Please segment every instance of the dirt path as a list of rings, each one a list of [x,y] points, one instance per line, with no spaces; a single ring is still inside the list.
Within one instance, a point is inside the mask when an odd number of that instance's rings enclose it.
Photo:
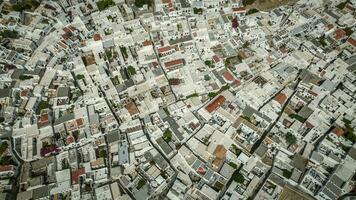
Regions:
[[[271,10],[280,6],[288,4],[293,4],[297,2],[299,0],[257,0],[251,5],[246,6],[248,9],[253,8],[257,8],[258,10],[267,11]]]

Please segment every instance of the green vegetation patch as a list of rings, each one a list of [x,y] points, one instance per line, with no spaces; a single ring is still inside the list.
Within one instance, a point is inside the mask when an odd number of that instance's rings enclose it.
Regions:
[[[289,145],[295,144],[297,140],[297,139],[292,133],[288,132],[286,136],[286,140]]]
[[[283,171],[283,176],[288,179],[292,176],[292,171],[289,171],[286,169],[281,170]]]
[[[149,6],[147,7],[151,7],[152,5],[152,0],[135,0],[134,5],[137,7],[142,8],[145,4]]]
[[[246,15],[250,15],[256,13],[260,12],[259,11],[258,9],[254,8],[250,9],[246,12]]]
[[[194,6],[193,10],[194,14],[202,14],[203,13],[203,9],[201,8],[195,8]]]
[[[343,118],[343,122],[345,123],[345,132],[344,137],[349,140],[353,143],[355,143],[356,141],[356,136],[354,132],[354,129],[351,124],[351,121],[347,120],[348,119]]]
[[[253,4],[255,1],[256,0],[242,0],[242,4],[245,6]]]
[[[134,67],[130,65],[130,66],[127,67],[127,71],[130,76],[137,74],[136,73],[136,71]]]
[[[120,46],[120,51],[121,53],[125,59],[128,58],[127,50],[126,47],[122,46]]]
[[[34,77],[25,75],[20,75],[19,78],[21,80],[26,80],[31,79]]]
[[[21,0],[19,1],[15,4],[12,6],[12,10],[15,11],[21,12],[25,10],[37,9],[36,8],[41,4],[38,1],[34,0]]]
[[[295,114],[292,114],[288,116],[291,117],[289,118],[295,119],[301,122],[302,123],[303,123],[307,120],[305,119],[299,115]]]
[[[76,75],[75,79],[76,77],[76,80],[79,80],[84,79],[84,75],[80,74]]]
[[[234,181],[236,181],[238,183],[243,183],[245,179],[243,175],[237,172],[235,173],[234,173],[232,177]]]
[[[163,138],[166,142],[170,142],[172,139],[172,132],[168,129],[167,128],[163,134]]]
[[[346,1],[341,3],[337,5],[336,4],[336,8],[340,9],[340,10],[344,9],[347,3],[349,3],[349,0]]]
[[[36,112],[37,115],[39,115],[41,111],[42,110],[48,108],[49,106],[47,101],[43,101],[43,99],[38,105]]]
[[[327,46],[325,35],[321,35],[323,36],[319,37],[318,42],[319,40],[319,43],[323,46]]]
[[[140,179],[138,182],[137,186],[136,187],[137,190],[141,189],[146,183],[147,182],[143,179]]]
[[[4,30],[0,32],[0,36],[3,38],[11,38],[13,39],[18,38],[18,32],[14,30],[13,31],[9,30]]]
[[[111,0],[101,0],[96,3],[99,10],[100,11],[104,10],[110,6],[114,5],[114,2]]]

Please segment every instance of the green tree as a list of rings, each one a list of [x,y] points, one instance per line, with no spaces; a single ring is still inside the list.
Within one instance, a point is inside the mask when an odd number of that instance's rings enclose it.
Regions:
[[[136,71],[134,67],[130,65],[130,66],[127,67],[127,71],[130,76],[137,74],[136,73]]]
[[[291,145],[292,145],[296,143],[297,139],[296,138],[292,133],[288,132],[286,136],[286,140],[290,146]]]
[[[80,74],[77,74],[75,78],[78,80],[84,79],[84,75]]]
[[[255,1],[256,0],[242,0],[242,4],[245,6],[253,4]]]
[[[163,138],[166,142],[170,142],[172,139],[172,132],[168,129],[167,128],[163,134]]]
[[[237,172],[238,173],[234,173],[232,178],[234,178],[232,179],[238,183],[243,183],[245,179],[243,175]]]
[[[203,9],[202,8],[198,8],[194,7],[193,10],[194,14],[202,14],[203,13]]]
[[[13,39],[18,38],[18,32],[14,30],[13,31],[9,30],[5,29],[7,30],[4,30],[0,32],[0,36],[3,38],[11,38]]]
[[[142,8],[145,4],[149,6],[147,7],[151,7],[152,5],[152,0],[135,0],[134,5],[139,8]]]
[[[104,10],[110,6],[114,5],[114,2],[111,0],[101,0],[96,3],[99,10],[100,11]]]
[[[249,9],[246,13],[246,15],[249,15],[259,12],[259,10],[255,8],[251,8],[253,9]]]
[[[138,182],[137,186],[136,187],[137,190],[141,189],[146,183],[147,182],[143,179],[140,179]]]

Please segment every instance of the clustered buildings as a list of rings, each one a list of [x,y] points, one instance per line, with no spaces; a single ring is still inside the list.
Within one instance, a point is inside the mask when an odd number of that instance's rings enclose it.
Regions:
[[[213,200],[258,199],[285,199],[292,196],[301,199],[332,200],[355,193],[356,150],[354,129],[356,122],[356,35],[355,0],[301,0],[292,5],[282,5],[267,12],[258,10],[246,0],[156,0],[147,1],[101,0],[75,0],[12,2],[4,0],[1,4],[0,47],[0,199],[101,199],[156,199],[165,197],[172,200],[185,199]]]

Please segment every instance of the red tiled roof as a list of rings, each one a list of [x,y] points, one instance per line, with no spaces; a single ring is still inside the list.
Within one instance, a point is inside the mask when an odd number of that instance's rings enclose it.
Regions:
[[[334,26],[333,24],[332,24],[328,24],[327,27],[329,30],[335,27]]]
[[[158,65],[159,64],[155,61],[151,63],[153,66],[153,67],[157,67]]]
[[[22,90],[20,94],[21,97],[27,96],[28,92],[28,90]]]
[[[68,145],[74,142],[74,137],[70,135],[68,136],[67,137],[66,141],[67,145]]]
[[[354,10],[354,8],[351,4],[347,3],[345,7],[352,11]]]
[[[180,79],[174,78],[168,80],[170,86],[171,85],[179,85],[181,83]]]
[[[239,80],[235,80],[233,83],[233,87],[237,87],[241,85],[241,81]]]
[[[356,47],[356,40],[350,37],[347,41],[349,43],[353,46]]]
[[[343,129],[339,127],[337,127],[335,128],[331,131],[339,137],[343,135],[344,133]]]
[[[165,63],[164,63],[166,68],[171,68],[178,65],[184,64],[184,59],[177,59],[175,60],[169,61]]]
[[[223,75],[224,79],[228,81],[234,81],[235,79],[230,72],[226,71],[223,73]]]
[[[72,184],[77,184],[79,181],[79,176],[85,174],[85,168],[80,168],[76,170],[71,172],[72,178],[71,176],[72,182]]]
[[[218,63],[220,60],[220,58],[216,55],[215,54],[212,58],[215,63]]]
[[[231,9],[234,11],[232,12],[246,12],[246,8],[244,7],[239,7]]]
[[[172,3],[171,0],[162,0],[163,5],[164,4],[167,4]]]
[[[163,53],[171,50],[172,49],[171,46],[164,46],[166,47],[162,47],[158,48],[158,52],[161,53]]]
[[[281,93],[277,94],[274,98],[275,102],[276,101],[281,105],[283,105],[287,98],[287,97],[284,93]]]
[[[345,31],[341,29],[337,29],[335,32],[334,40],[335,38],[335,40],[339,40],[345,37],[346,36],[346,32]]]
[[[127,104],[126,103],[125,107],[128,111],[130,114],[130,115],[134,115],[138,113],[139,113],[139,111],[135,103],[133,102],[131,102]]]
[[[40,122],[44,123],[42,122],[47,122],[49,118],[49,117],[48,113],[41,115],[40,120]]]
[[[0,166],[0,172],[2,172],[12,170],[12,165],[4,165]]]
[[[77,120],[76,118],[76,122],[78,127],[83,125],[83,121],[82,118],[78,118]]]
[[[196,171],[197,171],[197,173],[201,174],[205,174],[206,171],[205,170],[203,167],[198,167]]]
[[[305,127],[311,129],[314,127],[310,122],[306,121],[305,123]]]
[[[288,128],[290,127],[292,123],[290,121],[286,119],[283,120],[283,125]]]
[[[308,93],[314,96],[318,96],[319,95],[311,90],[308,90]]]
[[[93,39],[94,37],[94,41],[102,40],[101,39],[101,38],[100,34],[94,34]]]
[[[148,46],[152,44],[153,43],[149,40],[145,40],[143,43],[143,46]]]
[[[63,28],[63,31],[66,33],[72,32],[71,31],[68,27],[64,27],[66,28]]]
[[[223,103],[224,103],[226,99],[225,98],[225,97],[221,95],[219,96],[212,102],[207,106],[205,108],[209,113],[213,112],[216,109]]]

